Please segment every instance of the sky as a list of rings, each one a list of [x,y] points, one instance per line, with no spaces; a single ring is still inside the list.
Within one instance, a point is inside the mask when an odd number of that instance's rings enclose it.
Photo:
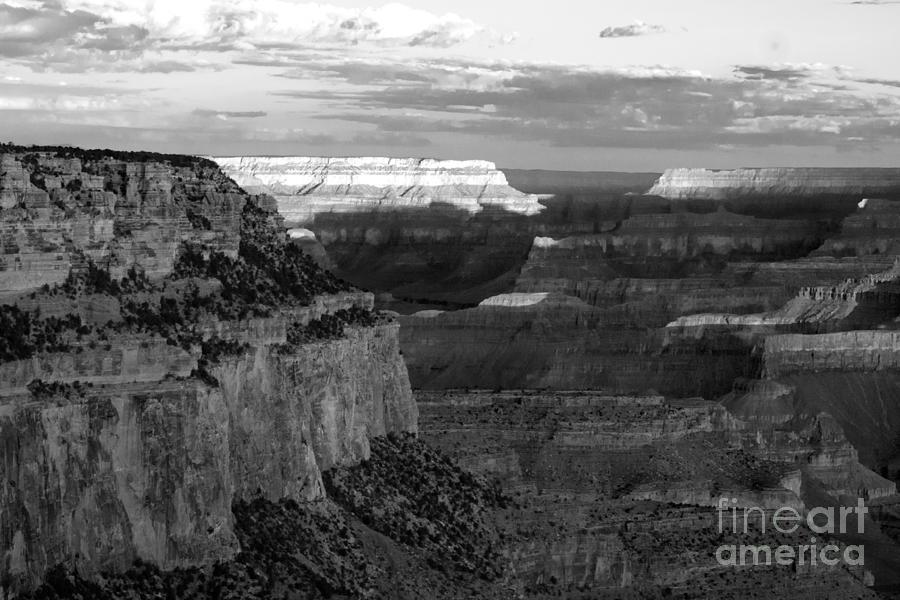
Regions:
[[[412,156],[491,160],[504,167],[585,170],[657,171],[667,167],[810,166],[900,166],[900,43],[895,32],[900,21],[900,0],[567,0],[514,2],[477,0],[390,2],[343,0],[315,3],[286,0],[0,0],[0,136],[16,143],[62,144],[212,155]]]

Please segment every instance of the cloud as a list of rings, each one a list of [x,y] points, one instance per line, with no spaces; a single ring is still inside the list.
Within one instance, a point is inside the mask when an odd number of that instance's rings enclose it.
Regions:
[[[240,118],[259,118],[267,116],[268,113],[263,111],[220,111],[204,109],[195,109],[192,113],[193,115],[203,117],[213,117],[221,119]]]
[[[88,38],[96,44],[100,39],[98,32],[103,20],[100,16],[86,11],[68,11],[57,8],[42,7],[38,8],[0,4],[0,56],[12,58],[40,53],[50,46],[62,43],[75,45]]]
[[[280,52],[319,47],[336,53],[344,48],[420,47],[446,48],[460,44],[477,36],[486,36],[492,43],[509,43],[515,36],[490,30],[469,19],[451,12],[438,14],[394,2],[375,7],[349,8],[331,4],[285,0],[260,0],[250,3],[233,0],[149,0],[138,2],[123,0],[4,0],[0,5],[0,56],[26,64],[36,70],[170,72],[211,67],[178,58],[182,53],[217,52],[216,60],[223,62],[249,52]],[[150,71],[143,63],[149,53],[169,53]]]
[[[900,95],[859,90],[843,79],[846,69],[824,65],[777,65],[735,66],[733,76],[712,77],[693,71],[661,66],[608,69],[548,64],[453,60],[403,61],[366,57],[338,60],[309,54],[295,56],[293,66],[282,73],[284,79],[321,80],[321,89],[283,89],[272,92],[282,98],[316,101],[329,108],[320,118],[349,121],[374,126],[381,132],[412,135],[457,134],[537,142],[563,147],[707,149],[719,147],[785,145],[858,145],[900,140]]]
[[[900,80],[893,80],[873,78],[861,78],[851,80],[860,83],[869,84],[895,88],[900,88]]]
[[[341,44],[354,45],[366,43],[393,45],[446,47],[460,43],[484,31],[484,27],[454,13],[439,15],[397,3],[390,3],[379,7],[349,8],[329,4],[283,0],[260,0],[250,3],[233,0],[194,0],[188,3],[178,0],[152,0],[142,3],[102,0],[59,0],[67,6],[100,14],[119,26],[145,25],[153,37],[168,44],[188,46],[213,46],[241,49],[252,47],[291,47],[308,44]]]
[[[660,25],[654,25],[639,21],[635,21],[634,23],[626,26],[608,27],[602,30],[599,34],[599,38],[610,38],[633,37],[667,32],[666,28]]]

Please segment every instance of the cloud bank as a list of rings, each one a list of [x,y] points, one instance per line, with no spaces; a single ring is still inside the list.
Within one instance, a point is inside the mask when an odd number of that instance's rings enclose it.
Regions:
[[[198,67],[184,57],[197,52],[244,52],[256,50],[294,50],[313,47],[414,47],[447,48],[484,34],[499,42],[512,40],[454,13],[436,14],[397,3],[358,9],[329,4],[283,0],[256,0],[250,3],[237,0],[149,0],[140,3],[123,0],[7,0],[0,4],[0,58],[14,59],[35,69],[74,72],[92,70],[129,70],[159,72],[190,71]]]
[[[813,65],[736,66],[732,77],[710,77],[698,72],[660,66],[607,69],[544,64],[464,61],[391,61],[383,60],[331,61],[322,57],[306,56],[282,76],[290,80],[315,78],[353,86],[347,91],[283,89],[274,93],[283,98],[324,101],[332,109],[320,118],[348,120],[377,127],[379,131],[401,134],[426,132],[464,134],[536,141],[560,147],[707,149],[730,146],[792,145],[796,146],[873,144],[900,140],[900,95],[889,93],[870,93],[849,85],[843,68]]]

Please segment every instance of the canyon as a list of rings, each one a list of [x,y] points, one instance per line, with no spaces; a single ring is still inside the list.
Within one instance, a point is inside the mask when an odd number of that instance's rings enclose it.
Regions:
[[[485,231],[475,217],[429,222],[427,211],[412,213],[388,235],[368,207],[306,223],[343,276],[375,292],[380,306],[398,312],[402,351],[422,409],[442,415],[432,421],[423,412],[422,436],[457,456],[469,469],[484,470],[516,489],[523,485],[523,456],[562,435],[555,429],[516,441],[507,434],[495,440],[488,425],[469,438],[463,432],[473,424],[461,416],[456,430],[444,431],[448,400],[455,415],[471,402],[486,402],[503,413],[508,389],[542,390],[547,397],[577,389],[624,395],[633,402],[649,393],[672,398],[701,397],[728,410],[744,433],[725,436],[748,453],[781,464],[802,465],[799,485],[791,488],[801,504],[863,495],[875,502],[895,502],[898,458],[893,324],[900,313],[897,292],[896,218],[900,213],[900,169],[673,169],[659,176],[647,174],[508,172],[506,182],[537,197],[544,210],[534,214],[499,213],[479,241],[479,258],[489,257],[497,270],[474,275],[472,242],[464,243],[466,231]],[[694,505],[709,496],[697,482],[670,483],[666,494],[647,491],[643,499],[679,501]],[[376,256],[391,256],[378,268],[355,272],[343,235],[354,229],[357,243]],[[318,206],[329,195],[341,207],[346,189],[296,190],[292,202]],[[415,268],[413,255],[440,266],[440,277]],[[480,389],[502,394],[494,401],[456,391]],[[875,579],[891,586],[891,570],[881,565]],[[531,407],[512,420],[517,422],[548,410]],[[559,450],[554,449],[547,468],[561,468]],[[583,559],[545,557],[542,563]],[[393,273],[387,265],[400,265],[403,274]],[[568,471],[559,481],[579,480]],[[433,262],[437,245],[444,254]],[[580,575],[568,583],[585,584]]]
[[[900,502],[900,414],[897,346],[899,170],[671,170],[662,175],[500,170],[491,162],[382,158],[238,157],[223,158],[3,146],[0,166],[0,594],[24,598],[237,597],[260,598],[609,598],[878,597],[900,590],[900,554],[895,533]],[[860,497],[871,509],[862,535],[825,535],[841,548],[865,544],[866,565],[791,564],[734,568],[717,562],[716,547],[731,543],[799,546],[814,533],[805,526],[788,535],[769,530],[723,531],[718,506],[723,497],[741,514],[854,506]]]

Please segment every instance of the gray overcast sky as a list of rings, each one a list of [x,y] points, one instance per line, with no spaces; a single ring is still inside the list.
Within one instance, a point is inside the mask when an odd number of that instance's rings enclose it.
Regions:
[[[21,143],[56,143],[211,154],[377,155],[490,159],[504,166],[592,170],[657,170],[669,166],[845,165],[900,166],[900,65],[896,29],[900,19],[900,1],[764,0],[673,1],[667,0],[487,2],[483,0],[423,1],[383,4],[345,0],[317,4],[287,0],[0,0],[0,126],[6,138]]]

